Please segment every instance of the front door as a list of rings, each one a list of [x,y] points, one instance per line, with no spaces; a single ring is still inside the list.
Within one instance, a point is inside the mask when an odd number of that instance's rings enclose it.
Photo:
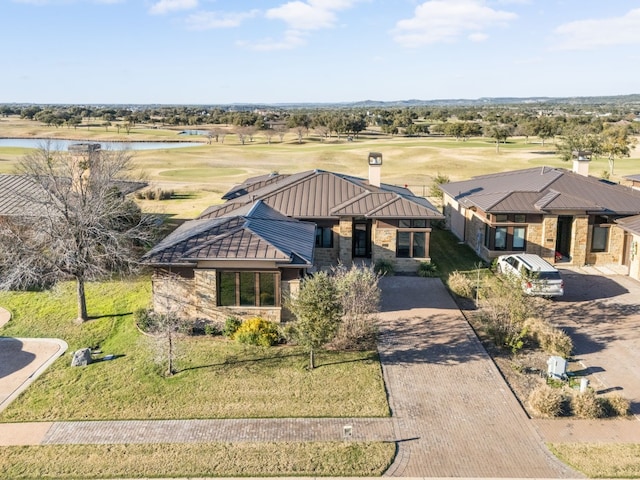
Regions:
[[[353,258],[371,258],[371,220],[365,220],[354,220],[353,225]]]
[[[571,241],[573,217],[571,216],[559,216],[557,222],[556,247],[556,253],[557,261],[567,261],[571,259]],[[558,254],[562,255],[562,257],[558,259]]]

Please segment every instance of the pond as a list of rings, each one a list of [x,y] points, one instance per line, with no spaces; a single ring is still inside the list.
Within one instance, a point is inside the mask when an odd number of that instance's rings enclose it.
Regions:
[[[55,150],[67,150],[69,145],[80,143],[99,143],[102,149],[119,150],[152,150],[182,148],[205,145],[204,143],[190,142],[154,142],[150,141],[126,142],[120,142],[114,141],[108,142],[88,140],[74,140],[23,138],[0,138],[0,147],[38,148],[44,145],[46,141],[51,140],[52,146]]]

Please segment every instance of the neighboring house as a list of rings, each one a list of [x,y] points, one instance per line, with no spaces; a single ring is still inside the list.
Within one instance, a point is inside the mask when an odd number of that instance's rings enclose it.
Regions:
[[[617,224],[624,230],[627,235],[627,242],[629,246],[629,250],[626,254],[625,262],[629,267],[629,276],[640,281],[640,214],[632,217],[628,217],[617,220]]]
[[[189,316],[220,320],[230,315],[242,317],[260,315],[276,321],[286,319],[287,313],[282,311],[283,296],[294,290],[305,271],[323,269],[340,264],[348,266],[355,262],[373,264],[380,259],[391,262],[397,272],[415,272],[421,262],[430,262],[429,246],[432,221],[445,219],[443,215],[425,199],[413,195],[408,189],[380,183],[382,160],[381,154],[369,154],[369,179],[318,170],[307,171],[290,175],[271,174],[249,179],[223,196],[225,203],[208,208],[197,219],[187,222],[148,253],[144,260],[154,267],[154,308],[162,310],[174,306],[167,294],[183,289],[179,297],[188,300],[184,306]],[[270,276],[275,284],[266,294],[270,304],[263,304],[262,274]],[[229,244],[226,250],[219,248],[203,249],[202,244],[215,245],[227,238],[242,245]],[[257,241],[263,249],[248,247]],[[238,229],[245,232],[240,239]],[[277,252],[278,258],[270,257]]]
[[[576,265],[618,264],[630,266],[631,234],[625,232],[618,223],[624,218],[640,214],[640,192],[608,181],[588,176],[589,157],[578,155],[574,160],[573,171],[558,168],[540,167],[475,177],[469,180],[441,185],[447,225],[458,238],[472,247],[483,260],[489,261],[501,254],[520,251],[537,254],[552,263],[565,262]]]
[[[625,181],[629,183],[631,187],[635,189],[640,190],[640,174],[626,176],[624,176]]]

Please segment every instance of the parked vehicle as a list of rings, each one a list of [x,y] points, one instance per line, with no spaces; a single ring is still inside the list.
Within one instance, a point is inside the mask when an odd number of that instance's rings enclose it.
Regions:
[[[552,265],[537,255],[531,254],[511,254],[498,257],[496,270],[500,273],[513,276],[521,281],[524,292],[528,295],[535,295],[549,297],[555,297],[564,295],[564,282],[558,270]]]

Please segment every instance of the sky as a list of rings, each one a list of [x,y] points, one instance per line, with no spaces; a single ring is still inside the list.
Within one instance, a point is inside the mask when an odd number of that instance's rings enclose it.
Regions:
[[[640,94],[640,0],[235,0],[0,0],[0,103],[77,104],[143,104],[318,103],[504,97],[553,97]]]

